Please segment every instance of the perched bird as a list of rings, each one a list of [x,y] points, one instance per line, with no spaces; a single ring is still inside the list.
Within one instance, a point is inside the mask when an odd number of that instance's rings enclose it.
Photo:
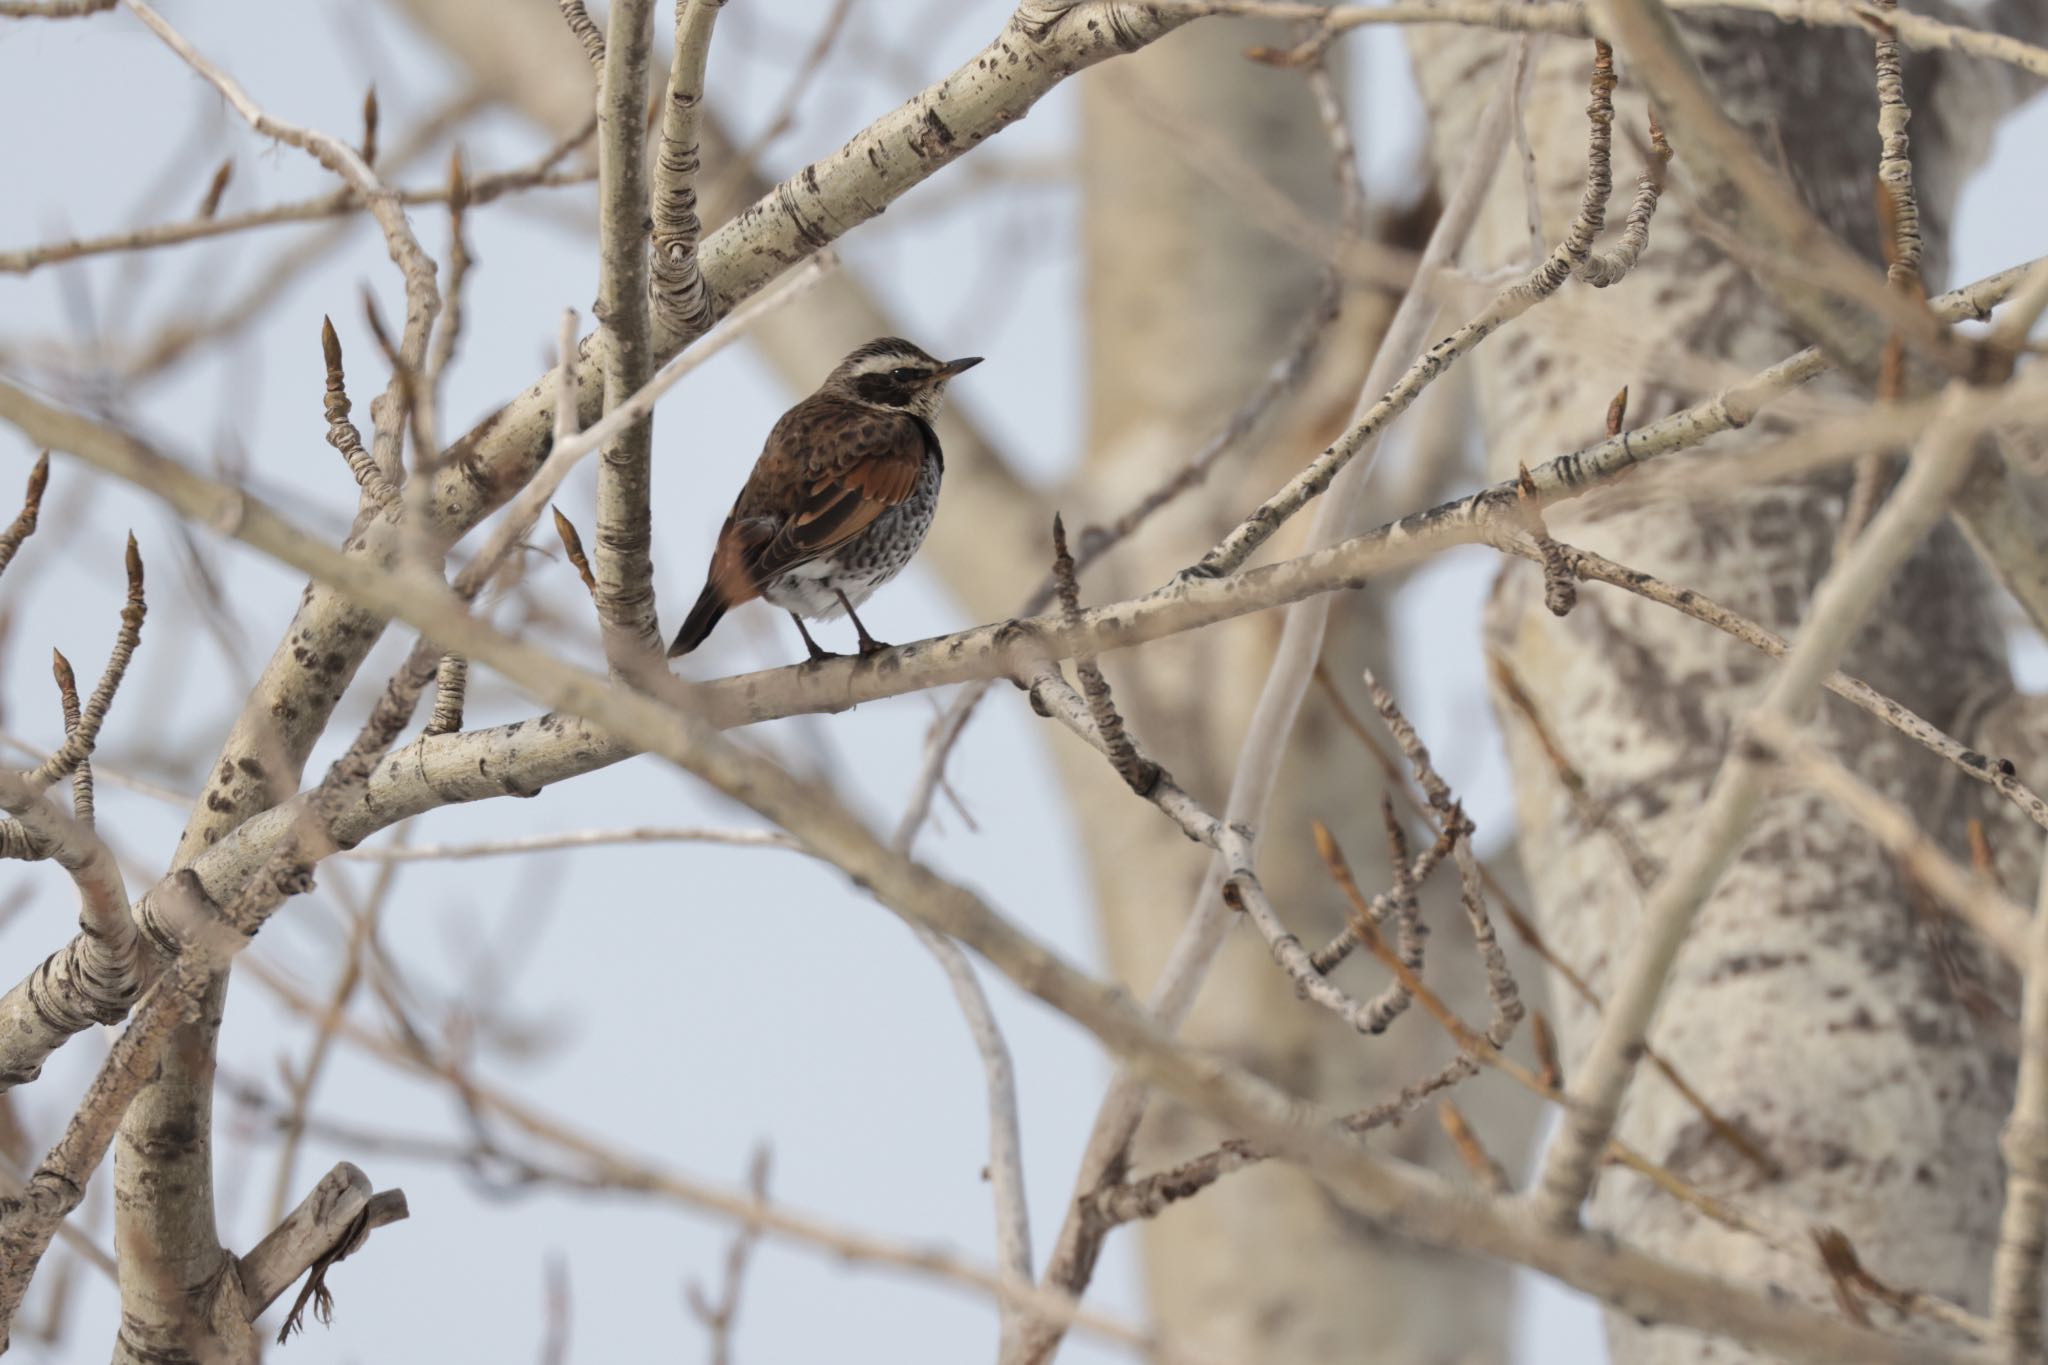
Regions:
[[[920,547],[934,516],[944,465],[932,423],[950,379],[980,362],[981,356],[941,362],[908,341],[886,336],[858,348],[835,368],[816,391],[790,409],[773,427],[748,481],[718,534],[705,585],[668,652],[671,659],[698,648],[729,609],[758,597],[791,613],[813,660],[836,657],[813,641],[803,621],[830,619],[844,611],[855,627],[863,656],[885,648],[864,627],[853,609],[902,569]]]

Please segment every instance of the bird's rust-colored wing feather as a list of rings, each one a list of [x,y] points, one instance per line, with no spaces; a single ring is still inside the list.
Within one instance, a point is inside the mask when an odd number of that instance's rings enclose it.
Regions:
[[[744,574],[750,598],[781,573],[834,552],[870,527],[885,511],[911,497],[933,443],[929,426],[908,414],[875,410],[827,398],[813,398],[791,410],[777,425],[720,538],[713,573]]]

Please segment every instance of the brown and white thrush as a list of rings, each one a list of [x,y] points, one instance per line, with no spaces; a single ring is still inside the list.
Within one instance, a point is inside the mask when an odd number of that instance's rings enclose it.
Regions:
[[[813,660],[835,657],[815,644],[803,622],[846,614],[853,622],[863,656],[887,647],[870,636],[853,609],[899,572],[918,550],[934,517],[943,469],[941,447],[931,424],[950,379],[980,362],[980,356],[941,362],[907,341],[885,336],[850,353],[812,394],[795,405],[774,425],[750,477],[718,534],[705,585],[668,652],[672,659],[698,648],[729,609],[759,597],[791,613]]]

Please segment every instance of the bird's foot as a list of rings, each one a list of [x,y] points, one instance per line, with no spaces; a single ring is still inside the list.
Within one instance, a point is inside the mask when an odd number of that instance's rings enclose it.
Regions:
[[[890,650],[893,646],[875,639],[863,633],[861,637],[858,651],[860,657],[866,658]]]
[[[844,656],[821,648],[812,637],[800,616],[791,611],[790,615],[797,628],[809,654],[808,662],[814,664]]]

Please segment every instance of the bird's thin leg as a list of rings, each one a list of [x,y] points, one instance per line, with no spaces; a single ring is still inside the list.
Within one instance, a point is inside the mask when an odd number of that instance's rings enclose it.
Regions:
[[[832,652],[822,649],[809,634],[801,617],[794,612],[790,612],[791,617],[800,633],[809,652],[810,660],[814,662],[840,657]]]
[[[863,656],[868,656],[885,650],[891,647],[871,636],[859,619],[845,593],[835,589],[835,594],[855,628],[859,639],[859,653]]]

